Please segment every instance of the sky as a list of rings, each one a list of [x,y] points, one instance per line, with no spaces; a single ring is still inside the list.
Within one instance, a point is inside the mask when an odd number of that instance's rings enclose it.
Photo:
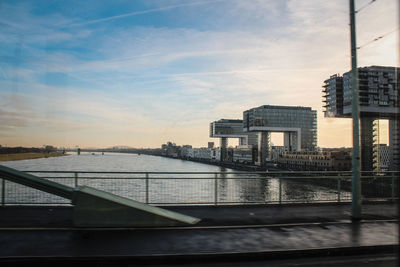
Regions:
[[[155,148],[168,141],[202,147],[212,140],[218,145],[218,140],[209,138],[209,123],[222,118],[241,119],[244,110],[263,105],[311,106],[318,113],[318,146],[323,147],[336,147],[351,146],[351,119],[324,118],[322,106],[322,82],[334,74],[350,71],[349,15],[348,0],[191,0],[73,1],[39,0],[35,1],[1,0],[0,5],[0,145],[7,146],[107,147],[120,145]],[[357,40],[359,66],[383,65],[398,66],[398,0],[356,0]],[[380,36],[379,41],[370,42]]]

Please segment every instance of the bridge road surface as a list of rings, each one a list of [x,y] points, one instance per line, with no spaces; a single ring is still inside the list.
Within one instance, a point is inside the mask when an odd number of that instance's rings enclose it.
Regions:
[[[23,207],[6,207],[0,209],[0,263],[45,262],[59,263],[78,262],[94,263],[105,262],[130,264],[151,263],[155,264],[181,262],[204,262],[208,264],[222,260],[226,262],[230,261],[240,265],[239,261],[254,259],[261,260],[269,259],[271,264],[278,259],[282,262],[293,257],[301,258],[316,257],[332,255],[339,262],[340,256],[349,255],[343,261],[350,261],[352,267],[357,262],[383,263],[386,267],[395,262],[399,237],[398,233],[397,206],[393,204],[378,204],[364,205],[365,220],[353,224],[349,219],[350,205],[340,205],[326,204],[320,205],[249,206],[237,207],[190,207],[172,208],[187,214],[204,218],[204,223],[194,227],[185,227],[146,229],[80,229],[72,228],[68,219],[69,208],[35,208]],[[51,223],[52,218],[59,220]],[[293,264],[300,263],[294,260]]]

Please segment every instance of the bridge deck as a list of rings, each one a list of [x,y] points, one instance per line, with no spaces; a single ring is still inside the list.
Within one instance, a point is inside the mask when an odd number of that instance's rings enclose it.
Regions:
[[[288,257],[297,253],[304,255],[310,254],[325,255],[335,252],[367,253],[384,249],[385,252],[392,251],[398,240],[397,205],[385,203],[369,204],[363,206],[364,220],[359,223],[352,223],[349,219],[351,209],[350,205],[317,204],[307,205],[260,206],[206,207],[176,207],[171,210],[198,217],[203,220],[197,226],[147,229],[131,228],[109,229],[105,228],[80,230],[72,227],[72,222],[68,220],[71,212],[71,208],[33,207],[0,207],[0,244],[8,244],[0,252],[0,261],[37,260],[87,260],[92,261],[101,260],[126,260],[133,262],[158,259],[167,260],[175,260],[180,257],[186,260],[211,257],[225,256],[256,255]]]

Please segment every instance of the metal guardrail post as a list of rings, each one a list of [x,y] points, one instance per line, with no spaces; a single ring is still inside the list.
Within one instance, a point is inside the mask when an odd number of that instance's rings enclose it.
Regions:
[[[279,204],[283,203],[282,202],[282,178],[279,178]]]
[[[2,206],[5,206],[5,179],[2,179],[2,193],[1,200]]]
[[[145,174],[146,180],[145,178],[146,187],[145,185],[146,189],[145,198],[146,198],[145,203],[148,204],[149,202],[149,174],[147,173]]]
[[[265,195],[264,198],[264,204],[267,204],[267,195]],[[265,184],[268,184],[268,180],[266,175],[265,182]]]
[[[391,200],[394,201],[395,197],[395,173],[392,173],[391,189]]]
[[[78,174],[76,171],[74,174],[74,187],[77,187],[78,185]]]
[[[341,201],[341,177],[339,173],[339,176],[337,180],[338,184],[337,182],[338,197],[338,203],[342,202]]]
[[[214,186],[214,204],[217,205],[218,205],[218,175],[219,174],[215,173],[215,177],[214,181],[215,179]]]

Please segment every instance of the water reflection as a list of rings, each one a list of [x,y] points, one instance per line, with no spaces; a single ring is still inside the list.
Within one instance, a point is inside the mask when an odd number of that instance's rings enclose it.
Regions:
[[[284,192],[283,196],[283,200],[310,200],[314,198],[315,197],[315,193],[313,190],[311,185],[299,182],[293,181],[289,182],[283,179],[282,184],[282,191]]]

